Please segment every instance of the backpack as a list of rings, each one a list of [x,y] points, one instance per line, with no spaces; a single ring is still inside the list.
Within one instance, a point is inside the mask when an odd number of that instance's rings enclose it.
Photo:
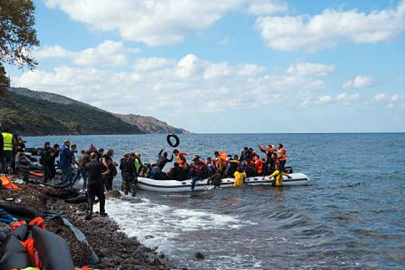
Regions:
[[[108,165],[110,170],[110,175],[114,177],[115,176],[117,175],[117,171],[116,166],[112,163],[111,163]]]

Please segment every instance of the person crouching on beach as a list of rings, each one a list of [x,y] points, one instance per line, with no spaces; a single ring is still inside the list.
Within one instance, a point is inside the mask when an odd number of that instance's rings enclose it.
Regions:
[[[100,216],[107,216],[107,213],[105,211],[105,199],[103,182],[102,178],[103,174],[109,173],[108,172],[102,162],[97,161],[97,154],[93,152],[90,156],[90,162],[86,164],[85,168],[87,173],[88,179],[87,194],[88,192],[88,216],[85,218],[90,220],[93,213],[93,206],[96,195],[99,200],[100,204]]]

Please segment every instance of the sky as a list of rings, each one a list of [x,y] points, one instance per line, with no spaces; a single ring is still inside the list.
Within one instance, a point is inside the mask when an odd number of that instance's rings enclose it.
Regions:
[[[405,132],[405,0],[305,0],[99,0],[36,0],[36,27],[41,45],[33,54],[40,63],[35,71],[7,67],[13,86],[60,94],[101,108],[114,113],[148,115],[197,133],[292,133],[335,132]]]

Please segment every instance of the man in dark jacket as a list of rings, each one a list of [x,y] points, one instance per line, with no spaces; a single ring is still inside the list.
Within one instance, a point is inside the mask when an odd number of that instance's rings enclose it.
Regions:
[[[167,162],[172,162],[173,160],[173,154],[169,160],[167,157],[168,156],[167,152],[164,152],[163,154],[164,149],[161,149],[159,153],[158,154],[158,159],[156,163],[156,166],[160,168],[161,172],[162,171]]]
[[[49,142],[45,142],[43,152],[42,150],[40,161],[41,159],[41,165],[43,165],[44,172],[44,176],[43,181],[45,183],[51,180],[52,178],[52,169],[54,166],[54,162],[55,158],[54,157],[55,153],[51,147]]]
[[[100,202],[100,216],[107,216],[105,209],[105,199],[103,182],[102,178],[103,174],[103,170],[105,175],[107,169],[102,162],[97,161],[97,153],[91,153],[90,158],[90,162],[87,163],[85,167],[88,178],[88,184],[87,188],[88,198],[88,214],[87,219],[90,219],[93,213],[93,206],[96,195]]]
[[[123,186],[125,195],[128,195],[129,190],[133,196],[137,195],[136,194],[136,182],[135,161],[131,158],[130,157],[128,153],[125,153],[122,160],[121,160],[119,168],[120,168],[122,175]]]

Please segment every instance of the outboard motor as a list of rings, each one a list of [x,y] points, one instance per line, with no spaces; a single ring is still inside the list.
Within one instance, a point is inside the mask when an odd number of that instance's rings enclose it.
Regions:
[[[284,168],[285,173],[289,174],[293,173],[293,168],[290,166],[288,166]]]

